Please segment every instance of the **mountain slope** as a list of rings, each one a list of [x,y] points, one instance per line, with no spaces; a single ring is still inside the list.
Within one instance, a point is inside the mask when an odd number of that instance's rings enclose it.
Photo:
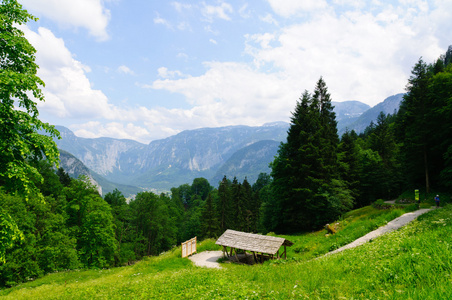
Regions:
[[[346,101],[342,102],[332,102],[336,116],[337,126],[338,132],[345,132],[345,129],[357,120],[358,120],[361,115],[371,108],[370,106],[361,102],[357,101]]]
[[[73,178],[78,178],[82,175],[88,177],[91,183],[96,186],[100,195],[102,195],[112,191],[117,188],[127,197],[135,194],[143,190],[133,186],[120,184],[111,182],[107,180],[100,175],[90,170],[80,160],[70,153],[59,148],[60,156],[60,166]]]
[[[256,127],[246,126],[232,126],[217,128],[205,128],[184,131],[174,136],[152,142],[147,146],[134,141],[105,138],[90,139],[76,137],[69,129],[62,127],[57,127],[64,139],[55,141],[60,148],[72,153],[84,163],[90,169],[101,175],[111,182],[156,189],[160,191],[167,191],[172,187],[191,182],[196,177],[212,178],[218,169],[237,151],[247,146],[263,140],[272,140],[278,143],[285,140],[289,123],[279,122]]]
[[[214,184],[220,182],[225,175],[230,179],[236,177],[240,182],[247,178],[248,182],[253,183],[257,180],[259,174],[263,172],[268,174],[272,171],[269,167],[270,162],[272,162],[278,150],[280,143],[276,141],[268,140],[263,140],[243,148],[234,153],[217,171],[214,177],[209,181]]]
[[[384,112],[386,114],[392,114],[398,111],[400,104],[403,99],[404,92],[394,95],[387,98],[381,103],[380,103],[366,111],[360,116],[352,123],[345,127],[338,130],[339,135],[342,135],[348,127],[348,130],[354,130],[358,134],[364,131],[367,126],[369,126],[372,121],[376,121],[378,116],[380,112]]]

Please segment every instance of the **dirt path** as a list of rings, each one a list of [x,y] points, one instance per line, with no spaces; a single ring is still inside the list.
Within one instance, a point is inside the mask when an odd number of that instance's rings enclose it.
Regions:
[[[196,266],[211,268],[216,268],[220,269],[221,267],[219,263],[216,261],[220,258],[224,256],[222,251],[203,251],[205,252],[198,253],[189,257],[190,260],[193,261]]]
[[[396,230],[417,218],[419,216],[431,210],[432,209],[420,209],[413,212],[407,213],[387,223],[387,225],[381,227],[348,244],[342,247],[330,252],[324,255],[329,255],[340,252],[344,250],[356,247],[365,243],[377,237],[389,232]]]

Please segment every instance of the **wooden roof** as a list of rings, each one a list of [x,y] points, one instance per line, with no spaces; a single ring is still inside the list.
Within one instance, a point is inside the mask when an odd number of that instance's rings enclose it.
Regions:
[[[217,239],[216,244],[218,245],[255,252],[259,252],[273,255],[277,253],[279,249],[282,245],[291,246],[294,244],[293,243],[283,238],[249,233],[232,230],[228,229]]]

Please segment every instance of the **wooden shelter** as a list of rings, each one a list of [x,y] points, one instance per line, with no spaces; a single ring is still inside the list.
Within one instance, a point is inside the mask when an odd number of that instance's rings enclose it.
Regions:
[[[283,238],[249,233],[232,230],[228,229],[220,236],[216,242],[217,245],[223,246],[223,253],[225,256],[232,257],[235,251],[235,259],[239,261],[237,250],[243,250],[246,257],[246,251],[251,252],[255,262],[262,262],[266,259],[271,259],[284,257],[286,259],[286,246],[293,246],[292,242]],[[279,251],[282,245],[284,246],[284,250],[280,255]],[[231,247],[228,253],[227,247]]]

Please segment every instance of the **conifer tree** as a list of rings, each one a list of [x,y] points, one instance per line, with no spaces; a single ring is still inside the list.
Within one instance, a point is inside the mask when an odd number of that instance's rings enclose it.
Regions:
[[[201,216],[201,238],[213,238],[217,237],[218,227],[218,223],[217,219],[215,215],[215,211],[213,201],[212,195],[213,194],[209,193],[204,204],[204,205]]]
[[[337,133],[335,115],[329,94],[324,79],[320,78],[317,83],[312,97],[306,90],[297,103],[291,119],[291,125],[288,132],[287,142],[280,145],[277,156],[271,165],[273,178],[272,187],[275,203],[273,212],[279,216],[275,230],[282,232],[295,232],[314,228],[325,223],[342,211],[350,207],[349,194],[345,184],[339,180],[339,174],[337,150],[339,141]],[[266,215],[264,219],[270,219]]]
[[[430,129],[428,125],[428,121],[426,111],[429,106],[428,89],[428,82],[431,75],[428,72],[428,67],[421,57],[413,68],[411,76],[406,87],[407,91],[401,104],[398,123],[399,134],[404,142],[402,147],[402,151],[405,155],[404,162],[407,173],[411,175],[408,181],[417,184],[421,183],[424,179],[427,194],[430,189],[430,181],[429,162],[430,158],[429,139]]]
[[[355,131],[347,131],[342,135],[340,143],[338,147],[339,157],[339,170],[340,176],[346,183],[348,187],[351,191],[353,196],[358,200],[359,194],[359,171],[360,169],[358,151],[358,146],[356,145],[356,141],[358,137]]]
[[[231,200],[231,196],[230,192],[229,181],[225,175],[219,185],[218,192],[218,203],[216,207],[217,211],[217,215],[219,223],[221,233],[228,229],[232,223],[231,216],[232,205]]]
[[[256,223],[255,219],[258,213],[255,210],[255,206],[253,194],[251,186],[246,177],[242,183],[240,192],[241,198],[241,202],[243,206],[242,211],[244,222],[243,231],[248,232],[256,232],[256,229],[254,225]]]

